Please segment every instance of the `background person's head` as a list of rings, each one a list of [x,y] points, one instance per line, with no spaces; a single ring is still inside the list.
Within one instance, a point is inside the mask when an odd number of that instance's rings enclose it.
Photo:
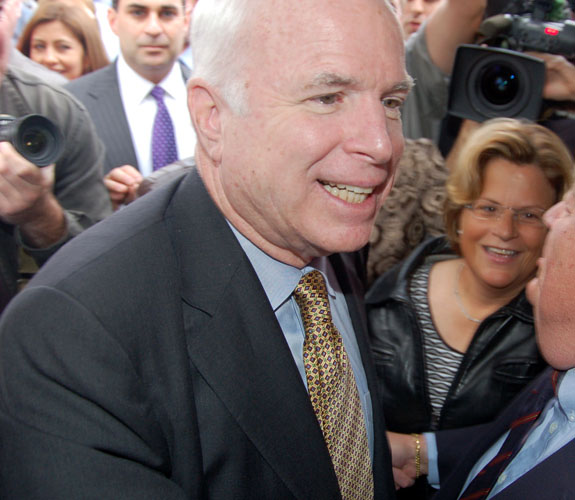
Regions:
[[[352,3],[342,0],[306,0],[296,9],[286,0],[215,0],[198,3],[194,10],[191,42],[194,55],[194,74],[189,84],[189,103],[198,138],[197,158],[200,172],[212,196],[228,220],[255,244],[278,260],[300,266],[317,256],[358,249],[368,241],[375,216],[390,188],[403,145],[399,107],[411,86],[403,61],[403,42],[397,19],[384,0],[362,0]]]
[[[112,29],[119,39],[121,53],[129,66],[142,77],[154,83],[158,83],[169,73],[183,50],[188,32],[190,16],[185,1],[179,0],[115,0],[109,12],[109,21]]]
[[[478,277],[494,287],[521,289],[532,276],[545,239],[546,229],[542,221],[543,213],[561,198],[571,185],[573,178],[573,159],[559,136],[544,127],[522,120],[498,118],[486,122],[469,136],[457,158],[447,182],[447,200],[445,214],[447,234],[453,248],[461,254]]]
[[[404,37],[407,38],[418,30],[421,25],[426,21],[442,2],[444,0],[400,0],[402,5],[400,15],[401,22],[404,33]]]
[[[24,55],[71,80],[90,72],[106,66],[109,62],[101,37],[97,21],[90,9],[82,3],[64,0],[41,0],[33,16],[25,27],[19,39],[18,48]]]

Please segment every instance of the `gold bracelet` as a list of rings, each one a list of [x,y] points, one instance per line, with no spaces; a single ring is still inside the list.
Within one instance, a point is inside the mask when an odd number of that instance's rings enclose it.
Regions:
[[[412,433],[411,435],[415,441],[415,466],[416,470],[415,475],[415,479],[418,479],[421,475],[421,434]]]

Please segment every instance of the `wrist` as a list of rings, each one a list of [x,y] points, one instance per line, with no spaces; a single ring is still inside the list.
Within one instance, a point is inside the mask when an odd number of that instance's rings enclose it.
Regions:
[[[414,433],[411,435],[413,443],[413,452],[415,471],[415,477],[416,479],[423,475],[427,475],[428,470],[427,444],[423,435]]]

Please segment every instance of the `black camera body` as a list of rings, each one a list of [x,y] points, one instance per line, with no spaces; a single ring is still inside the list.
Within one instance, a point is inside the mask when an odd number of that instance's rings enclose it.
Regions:
[[[551,0],[534,0],[530,2],[515,2],[515,13],[499,13],[484,20],[479,31],[482,36],[481,45],[463,45],[458,48],[452,74],[449,94],[448,115],[481,122],[493,117],[520,117],[533,120],[540,118],[544,109],[543,89],[545,78],[545,65],[541,60],[525,55],[524,51],[560,54],[569,58],[575,56],[575,23],[569,19],[559,22],[546,21],[545,18],[558,10],[558,2]]]
[[[64,141],[63,136],[59,128],[49,119],[41,115],[33,114],[18,118],[8,115],[0,115],[0,141],[9,141],[21,156],[39,167],[44,167],[56,162],[60,157],[64,148]]]
[[[488,119],[498,117],[521,117],[535,121],[540,115],[543,102],[542,93],[545,80],[545,65],[540,59],[505,49],[462,44],[458,49],[454,65],[448,105],[449,114],[461,118],[482,122]]]
[[[547,22],[538,20],[531,17],[506,14],[501,14],[486,19],[480,28],[480,32],[489,44],[517,51],[531,51],[564,55],[568,58],[573,58],[575,54],[575,22],[568,20],[561,22]]]

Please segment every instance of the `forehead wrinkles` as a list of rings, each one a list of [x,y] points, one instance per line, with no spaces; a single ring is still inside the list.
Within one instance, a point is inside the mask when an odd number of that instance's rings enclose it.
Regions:
[[[318,56],[322,58],[322,62],[329,61],[330,56],[336,57],[357,54],[358,59],[364,59],[366,54],[381,53],[384,60],[392,62],[395,57],[401,59],[403,52],[403,39],[400,26],[391,10],[378,0],[357,0],[353,2],[338,0],[303,0],[297,9],[283,0],[268,0],[261,15],[250,17],[253,24],[247,31],[251,33],[250,48],[268,61],[281,63],[285,60],[297,58],[304,62],[317,60]]]

